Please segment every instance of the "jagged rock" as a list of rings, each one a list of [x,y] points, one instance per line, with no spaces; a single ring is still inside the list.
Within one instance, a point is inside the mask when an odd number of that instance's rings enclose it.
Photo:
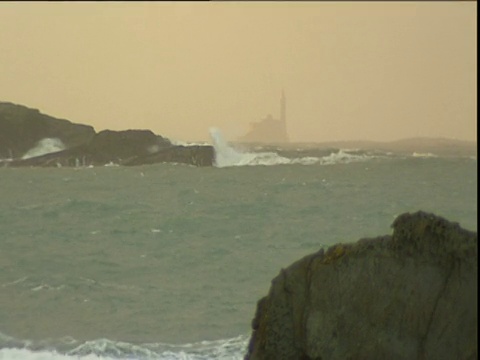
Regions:
[[[95,135],[86,146],[85,152],[95,164],[103,164],[111,162],[122,163],[134,158],[145,157],[162,149],[172,146],[169,140],[156,135],[151,130],[132,130],[118,131],[104,130]]]
[[[394,235],[362,240],[349,244],[339,244],[305,257],[283,270],[273,281],[268,295],[258,302],[256,315],[252,323],[253,331],[245,360],[266,359],[284,360],[387,359],[477,359],[477,290],[478,271],[477,234],[435,215],[419,211],[413,214],[407,213],[399,216],[393,223]]]
[[[85,143],[91,140],[95,134],[94,127],[81,124],[76,124],[64,119],[59,119],[40,113],[39,110],[7,102],[0,102],[0,159],[13,158],[20,158],[29,150],[36,146],[39,141],[46,138],[55,138],[60,140],[68,148],[77,146]]]
[[[21,160],[15,160],[7,163],[3,166],[22,167],[64,167],[101,166],[113,163],[119,165],[131,166],[148,164],[163,163],[179,163],[197,166],[213,166],[214,150],[212,146],[172,146],[159,149],[157,152],[146,155],[132,155],[123,159],[117,156],[113,152],[112,156],[108,157],[103,154],[91,153],[86,146],[82,146],[32,158]]]
[[[0,164],[13,167],[28,166],[65,166],[72,167],[93,165],[98,166],[114,163],[120,165],[137,165],[167,162],[190,164],[197,166],[213,166],[215,154],[212,146],[175,146],[167,139],[148,130],[128,130],[120,131],[104,130],[96,134],[92,126],[71,123],[70,121],[58,119],[42,114],[37,110],[10,103],[0,102]],[[54,152],[37,154],[27,158],[21,158],[44,139],[50,139],[54,145],[57,140],[60,145]]]

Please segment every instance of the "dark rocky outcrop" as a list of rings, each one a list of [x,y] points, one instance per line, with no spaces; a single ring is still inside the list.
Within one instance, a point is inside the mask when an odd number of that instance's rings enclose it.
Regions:
[[[86,146],[86,152],[91,155],[95,162],[106,163],[111,162],[121,162],[133,157],[144,157],[156,152],[160,149],[172,146],[169,140],[156,135],[151,130],[132,130],[118,131],[104,130],[95,135]]]
[[[41,113],[37,110],[14,104],[0,102],[0,159],[9,159],[3,162],[4,166],[40,166],[44,167],[53,166],[99,166],[114,163],[120,165],[139,165],[166,162],[181,163],[199,166],[212,166],[214,161],[214,150],[212,146],[180,146],[174,145],[167,139],[155,134],[149,130],[132,130],[116,131],[106,130],[96,133],[92,127],[79,124],[74,124],[66,120],[56,119]],[[22,158],[27,151],[35,147],[41,140],[46,138],[53,139],[59,139],[64,148],[57,151],[28,158]]]
[[[477,359],[477,291],[478,271],[477,234],[463,229],[457,224],[432,214],[418,212],[413,214],[407,213],[398,217],[393,224],[393,235],[361,240],[350,244],[339,244],[305,257],[285,269],[273,280],[269,294],[258,302],[256,315],[252,323],[253,331],[246,359],[306,360],[363,359]]]
[[[91,126],[80,124],[76,124],[64,119],[59,119],[40,113],[39,110],[7,102],[0,102],[0,159],[11,158],[20,158],[30,149],[36,146],[39,141],[46,138],[59,138],[68,149],[85,143],[91,140],[95,134],[95,129]]]

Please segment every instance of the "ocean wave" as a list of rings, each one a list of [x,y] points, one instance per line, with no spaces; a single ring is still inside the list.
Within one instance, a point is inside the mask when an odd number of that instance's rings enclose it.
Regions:
[[[27,151],[22,157],[22,159],[27,159],[35,157],[64,150],[65,146],[61,140],[57,138],[44,138],[39,141],[36,146]]]
[[[425,153],[413,152],[412,156],[414,157],[423,158],[431,158],[438,157],[438,156],[432,153]]]
[[[0,349],[0,359],[3,360],[101,360],[115,360],[114,358],[106,357],[100,357],[96,355],[78,356],[72,356],[58,353],[55,351],[50,351],[46,350],[40,351],[34,351],[26,349]]]
[[[281,155],[281,149],[276,149],[279,151],[259,151],[269,149],[265,147],[259,147],[253,148],[258,151],[240,150],[229,145],[224,139],[219,129],[215,128],[211,128],[210,133],[215,151],[215,167],[249,166],[256,166],[261,165],[266,166],[296,164],[307,165],[312,165],[316,164],[323,165],[346,164],[354,162],[367,161],[372,159],[387,156],[368,154],[358,149],[332,149],[322,156],[302,156],[298,157],[298,152],[289,152],[283,151],[284,155]]]
[[[354,162],[359,162],[368,161],[379,157],[379,156],[364,154],[352,154],[347,152],[347,150],[340,150],[336,153],[332,153],[329,155],[321,158],[321,164],[324,165],[342,164],[346,164]]]
[[[172,139],[170,139],[171,144],[178,146],[202,146],[211,145],[204,141],[192,142],[184,141]]]
[[[137,360],[211,360],[215,359],[222,360],[239,360],[243,358],[248,342],[248,336],[242,335],[233,338],[182,344],[154,343],[136,344],[106,339],[98,339],[81,343],[69,337],[56,340],[47,340],[35,342],[28,340],[18,340],[0,333],[0,360],[74,360],[118,360],[122,359]]]

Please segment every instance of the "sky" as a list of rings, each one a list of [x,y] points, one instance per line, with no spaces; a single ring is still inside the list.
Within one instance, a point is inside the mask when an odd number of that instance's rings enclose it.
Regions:
[[[287,102],[287,129],[291,142],[312,142],[358,140],[389,141],[412,137],[441,137],[476,141],[477,125],[477,93],[476,2],[269,2],[128,2],[0,2],[0,100],[36,108],[48,115],[94,126],[95,130],[149,129],[170,139],[181,141],[209,141],[209,127],[218,127],[229,141],[241,136],[249,130],[250,123],[258,121],[270,114],[279,118],[281,91],[285,91]]]

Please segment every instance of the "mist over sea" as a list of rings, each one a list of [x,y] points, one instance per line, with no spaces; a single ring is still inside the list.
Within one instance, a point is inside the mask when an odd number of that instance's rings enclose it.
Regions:
[[[217,157],[215,167],[198,167],[176,164],[162,164],[131,167],[23,168],[0,167],[0,360],[29,359],[243,359],[257,300],[267,294],[272,279],[285,267],[301,257],[338,242],[354,242],[361,238],[390,234],[392,221],[401,213],[425,210],[458,222],[466,229],[477,231],[477,158],[413,152],[409,155],[375,150],[348,149],[234,148],[223,140],[218,130],[211,131]]]

